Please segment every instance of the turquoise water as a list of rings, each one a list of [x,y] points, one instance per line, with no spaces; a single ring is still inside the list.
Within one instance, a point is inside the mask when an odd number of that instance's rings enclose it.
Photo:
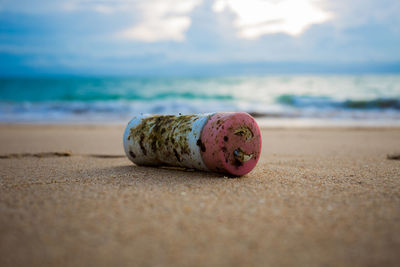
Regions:
[[[190,78],[44,78],[0,78],[0,122],[41,122],[96,121],[100,122],[115,121],[124,122],[136,114],[143,113],[169,114],[226,111],[244,111],[260,117],[281,118],[300,118],[349,119],[400,120],[400,75],[362,75],[358,76],[306,75],[286,75],[282,76],[250,76],[228,77]]]

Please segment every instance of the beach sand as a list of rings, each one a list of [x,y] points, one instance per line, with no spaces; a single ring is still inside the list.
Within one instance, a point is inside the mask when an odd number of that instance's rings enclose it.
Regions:
[[[400,266],[400,160],[387,159],[387,154],[400,153],[400,129],[383,128],[379,129],[323,128],[314,129],[266,128],[262,130],[263,146],[261,161],[252,172],[241,178],[229,178],[219,174],[195,171],[135,166],[123,156],[122,141],[123,126],[3,125],[0,130],[0,266]]]

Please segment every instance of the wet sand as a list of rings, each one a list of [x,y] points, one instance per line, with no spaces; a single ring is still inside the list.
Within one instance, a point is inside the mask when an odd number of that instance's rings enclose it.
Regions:
[[[252,172],[241,178],[229,178],[218,174],[185,170],[141,167],[133,165],[123,156],[122,141],[123,126],[2,125],[0,131],[0,266],[321,266],[400,266],[400,160],[387,158],[388,154],[400,153],[400,129],[356,129],[344,128],[292,129],[266,128],[262,130],[263,149],[259,164]]]

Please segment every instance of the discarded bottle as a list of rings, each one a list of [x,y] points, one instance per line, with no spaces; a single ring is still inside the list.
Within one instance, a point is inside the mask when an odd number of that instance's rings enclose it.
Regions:
[[[221,113],[186,115],[142,115],[135,117],[128,123],[123,138],[125,153],[131,161],[138,165],[157,166],[174,166],[226,173],[236,176],[245,175],[255,167],[260,157],[262,140],[259,128],[256,122],[249,114],[241,112],[233,113],[225,112]]]

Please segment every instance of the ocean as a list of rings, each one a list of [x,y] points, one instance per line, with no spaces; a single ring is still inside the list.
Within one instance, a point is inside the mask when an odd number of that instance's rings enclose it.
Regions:
[[[251,114],[265,123],[283,122],[287,123],[316,121],[325,122],[341,122],[400,125],[400,75],[276,75],[268,76],[197,77],[190,78],[168,77],[70,77],[26,78],[0,78],[0,122],[7,123],[125,123],[135,115],[142,113],[161,114],[183,114],[224,111],[243,111]]]

